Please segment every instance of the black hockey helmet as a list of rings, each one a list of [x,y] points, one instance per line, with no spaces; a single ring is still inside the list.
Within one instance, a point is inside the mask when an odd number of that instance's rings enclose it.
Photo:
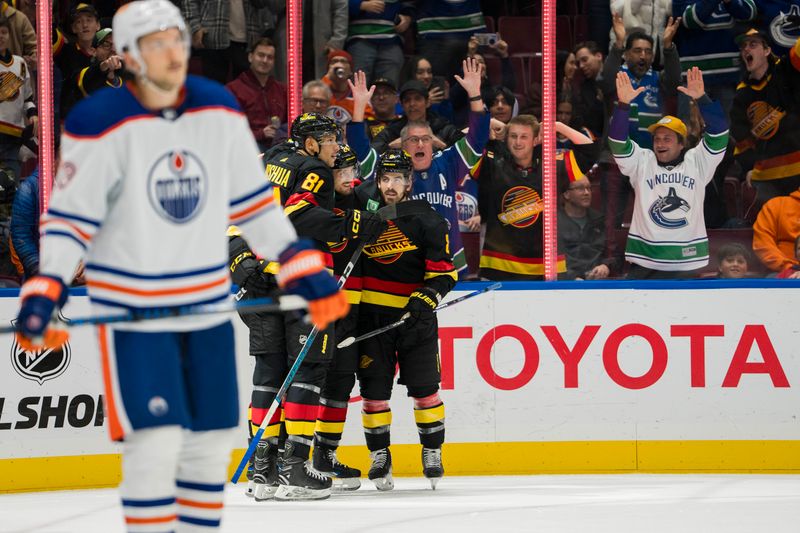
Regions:
[[[302,147],[304,147],[306,139],[310,137],[318,141],[325,135],[332,134],[339,138],[340,131],[338,126],[334,120],[328,116],[317,113],[303,113],[294,119],[291,128],[291,138]]]
[[[349,145],[344,143],[340,145],[339,151],[337,154],[333,169],[341,169],[353,166],[358,170],[358,157]]]
[[[405,150],[397,149],[389,149],[380,155],[377,165],[376,172],[377,176],[379,177],[386,172],[400,172],[407,178],[411,176],[413,169],[412,161],[410,155]]]

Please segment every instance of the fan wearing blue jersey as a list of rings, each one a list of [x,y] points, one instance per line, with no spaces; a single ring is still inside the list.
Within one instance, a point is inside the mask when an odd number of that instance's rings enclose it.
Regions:
[[[57,314],[68,298],[67,285],[80,261],[84,260],[89,297],[95,312],[146,313],[159,309],[225,301],[231,298],[227,264],[228,244],[223,228],[236,224],[259,255],[282,263],[277,281],[285,291],[308,299],[313,323],[321,328],[347,313],[348,303],[325,268],[325,258],[310,242],[300,241],[273,198],[272,185],[264,182],[254,138],[234,98],[220,84],[187,75],[190,36],[177,8],[167,0],[129,2],[114,15],[113,32],[131,82],[119,89],[101,89],[76,105],[66,120],[61,159],[50,206],[41,223],[41,273],[22,287],[17,339],[25,349],[64,343],[67,334],[57,328]],[[105,386],[105,411],[112,438],[123,443],[121,495],[126,531],[218,531],[223,507],[223,492],[239,411],[232,324],[229,318],[215,314],[155,321],[133,322],[97,327]]]
[[[490,117],[484,106],[480,90],[482,65],[470,57],[462,62],[464,77],[455,76],[455,80],[462,86],[469,97],[470,106],[469,129],[466,136],[460,139],[452,146],[438,153],[433,153],[434,135],[429,124],[423,121],[409,121],[401,133],[402,148],[412,157],[413,169],[411,199],[425,199],[449,222],[449,242],[454,264],[462,278],[467,272],[467,265],[458,222],[458,207],[455,198],[458,185],[479,160],[489,137]],[[365,164],[372,165],[378,158],[373,149],[369,147],[363,122],[363,108],[374,93],[374,85],[368,89],[363,73],[356,73],[355,84],[350,83],[355,102],[352,125],[347,130],[349,144],[356,151],[364,169]]]

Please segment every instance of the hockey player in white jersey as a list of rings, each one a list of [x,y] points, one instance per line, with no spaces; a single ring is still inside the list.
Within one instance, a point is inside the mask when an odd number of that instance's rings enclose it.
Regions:
[[[677,89],[695,100],[705,123],[704,136],[696,147],[685,151],[687,128],[677,117],[665,116],[648,128],[653,136],[653,149],[643,149],[628,137],[628,105],[644,88],[634,89],[626,73],[618,73],[616,83],[619,102],[612,117],[609,128],[609,145],[622,174],[628,176],[635,193],[635,205],[625,253],[627,261],[631,263],[628,279],[680,278],[693,275],[696,270],[706,266],[709,260],[709,248],[703,210],[706,185],[712,180],[716,168],[723,159],[728,141],[728,124],[719,102],[712,102],[705,93],[702,72],[696,66],[687,72],[687,86]]]
[[[190,37],[177,8],[167,0],[134,1],[122,7],[113,18],[113,36],[134,81],[119,90],[100,90],[74,107],[65,123],[61,159],[50,207],[41,224],[41,273],[22,287],[17,338],[25,346],[61,344],[66,336],[52,325],[67,297],[67,287],[81,259],[85,264],[89,297],[96,312],[135,311],[224,301],[230,298],[226,226],[237,224],[256,253],[282,263],[278,283],[288,292],[308,299],[312,320],[319,328],[346,314],[349,305],[326,270],[323,255],[308,242],[300,241],[273,197],[272,186],[263,180],[256,144],[236,101],[220,84],[187,75]],[[105,386],[106,414],[112,438],[123,441],[123,479],[120,489],[127,531],[218,531],[223,507],[223,489],[239,414],[232,327],[229,317],[207,316],[98,327],[98,334]]]

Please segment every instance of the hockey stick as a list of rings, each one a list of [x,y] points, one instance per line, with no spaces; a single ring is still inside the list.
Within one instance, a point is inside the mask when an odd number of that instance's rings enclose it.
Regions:
[[[344,348],[361,341],[381,334],[385,332],[396,328],[404,324],[406,320],[411,316],[407,312],[398,320],[385,326],[364,334],[358,337],[349,337],[343,340],[337,345],[337,349]],[[476,296],[499,288],[502,284],[497,282],[475,291],[439,305],[433,312],[436,312]]]
[[[234,313],[232,312],[249,313],[259,312],[266,313],[280,313],[307,309],[307,303],[302,297],[289,295],[276,298],[262,298],[239,302],[224,302],[216,304],[207,304],[148,309],[139,311],[131,311],[126,313],[89,316],[65,320],[64,325],[71,327],[128,322],[147,321],[201,315]],[[18,327],[14,324],[6,326],[0,326],[0,334],[14,333],[18,331]]]
[[[287,374],[258,429],[251,439],[250,443],[231,479],[232,484],[237,484],[245,468],[249,459],[253,454],[264,433],[269,422],[275,413],[299,368],[313,344],[319,329],[315,326],[308,335],[304,344]],[[365,239],[357,246],[338,281],[338,287],[341,291],[368,241]],[[377,212],[383,220],[391,220],[404,215],[398,211],[396,204],[383,207]]]

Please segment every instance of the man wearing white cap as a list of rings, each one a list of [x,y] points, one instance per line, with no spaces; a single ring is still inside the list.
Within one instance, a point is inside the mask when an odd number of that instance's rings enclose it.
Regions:
[[[705,93],[702,72],[695,66],[687,72],[687,87],[677,87],[684,94],[696,100],[706,125],[702,140],[697,147],[685,151],[687,128],[681,120],[672,116],[665,116],[648,128],[653,137],[653,149],[643,149],[630,139],[628,133],[628,105],[643,89],[634,89],[626,73],[618,73],[616,83],[619,102],[614,112],[609,128],[609,147],[622,173],[629,177],[636,196],[633,215],[625,252],[626,259],[630,264],[628,279],[662,279],[691,277],[695,271],[706,266],[709,260],[709,248],[703,213],[703,205],[706,185],[713,177],[716,168],[724,156],[728,140],[728,125],[719,102],[712,102]]]

